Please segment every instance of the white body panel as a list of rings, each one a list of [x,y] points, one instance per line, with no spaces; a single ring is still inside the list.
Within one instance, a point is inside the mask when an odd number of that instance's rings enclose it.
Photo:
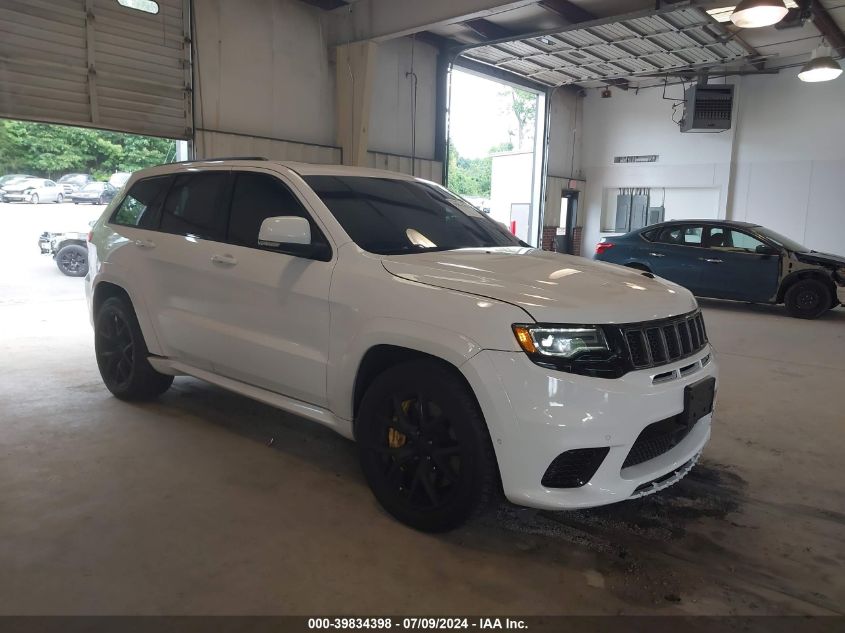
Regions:
[[[688,313],[697,307],[691,294],[679,286],[611,265],[524,248],[470,249],[391,256],[372,255],[358,247],[298,174],[340,174],[408,178],[401,175],[334,167],[238,161],[237,169],[274,173],[294,190],[332,245],[331,259],[323,261],[141,229],[111,225],[107,221],[119,200],[110,205],[95,227],[86,284],[90,303],[98,284],[108,281],[125,289],[133,303],[155,367],[164,373],[189,374],[317,421],[351,438],[355,382],[362,359],[376,345],[398,346],[436,356],[458,368],[472,388],[488,425],[506,494],[513,502],[546,509],[598,506],[642,494],[637,487],[668,474],[683,475],[709,438],[711,415],[701,419],[686,438],[662,456],[623,470],[621,464],[644,427],[684,411],[684,387],[718,372],[709,345],[692,357],[649,370],[631,371],[619,379],[595,378],[540,367],[521,351],[510,326],[515,323],[608,324],[640,322]],[[611,451],[590,483],[578,489],[546,489],[539,482],[554,457],[569,449],[609,446]],[[140,177],[202,167],[227,168],[217,163],[162,167],[134,174],[125,191]],[[653,385],[653,376],[698,363],[695,372]]]

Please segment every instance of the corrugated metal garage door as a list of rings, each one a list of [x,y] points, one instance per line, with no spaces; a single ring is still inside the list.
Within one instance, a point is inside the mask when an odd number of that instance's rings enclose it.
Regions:
[[[157,0],[158,14],[151,14],[122,6],[115,0],[0,0],[0,117],[89,126],[180,139],[191,138],[190,56],[188,0]]]

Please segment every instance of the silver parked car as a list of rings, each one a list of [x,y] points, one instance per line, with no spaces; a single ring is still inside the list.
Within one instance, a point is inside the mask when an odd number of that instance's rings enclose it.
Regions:
[[[41,202],[62,202],[64,199],[63,189],[50,179],[30,178],[25,180],[15,181],[11,184],[5,185],[0,191],[0,198],[4,202],[28,202],[34,204],[38,204]]]
[[[80,190],[94,180],[89,174],[76,173],[64,174],[56,183],[63,188],[64,195],[67,196]]]

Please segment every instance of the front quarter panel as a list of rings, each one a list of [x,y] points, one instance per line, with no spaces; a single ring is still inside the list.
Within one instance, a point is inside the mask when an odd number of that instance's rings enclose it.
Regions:
[[[512,323],[532,320],[525,311],[512,305],[492,299],[435,287],[399,278],[387,272],[378,257],[364,252],[352,242],[339,249],[339,260],[333,276],[330,297],[332,319],[328,378],[329,405],[335,414],[350,421],[353,416],[353,397],[355,377],[361,361],[368,350],[377,345],[392,345],[411,349],[438,357],[459,368],[482,349],[520,350],[510,328]]]

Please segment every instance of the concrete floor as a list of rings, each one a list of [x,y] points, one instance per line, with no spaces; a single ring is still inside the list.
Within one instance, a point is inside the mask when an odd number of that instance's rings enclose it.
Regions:
[[[49,258],[37,256],[34,237],[59,210],[37,208],[18,221],[21,240],[13,249],[15,265],[0,272],[0,577],[0,614],[569,614],[574,613],[845,614],[845,484],[841,466],[845,448],[845,310],[840,308],[812,324],[785,317],[781,309],[703,301],[705,316],[723,370],[713,437],[700,463],[683,482],[658,495],[593,511],[561,513],[529,512],[503,503],[486,517],[444,537],[418,534],[392,521],[374,502],[357,467],[354,445],[314,425],[192,379],[180,378],[160,402],[131,405],[112,398],[99,381],[80,281],[62,276]],[[4,223],[20,214],[0,205]]]

